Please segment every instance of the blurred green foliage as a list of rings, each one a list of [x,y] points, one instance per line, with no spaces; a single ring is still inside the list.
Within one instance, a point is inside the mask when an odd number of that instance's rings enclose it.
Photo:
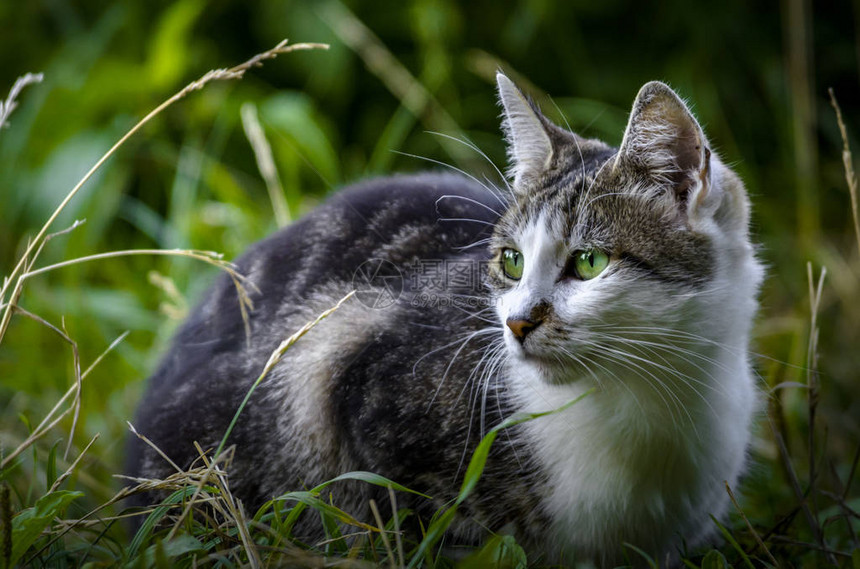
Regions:
[[[666,80],[691,102],[716,150],[744,177],[754,205],[753,230],[769,268],[756,341],[763,390],[783,382],[806,382],[809,309],[806,263],[829,269],[819,318],[822,397],[819,418],[830,428],[819,448],[821,467],[845,478],[860,437],[860,268],[842,162],[842,144],[826,89],[833,86],[843,110],[852,144],[860,156],[859,4],[840,0],[828,3],[791,0],[776,3],[737,1],[692,4],[677,0],[651,5],[626,1],[538,0],[511,2],[428,0],[388,2],[180,0],[176,2],[39,0],[0,3],[0,98],[24,72],[44,72],[44,83],[26,88],[0,140],[0,273],[8,275],[24,248],[74,184],[119,137],[159,103],[211,68],[229,67],[286,39],[330,43],[330,51],[292,53],[251,71],[243,81],[211,85],[167,110],[122,148],[86,186],[52,227],[55,232],[85,218],[85,225],[48,243],[38,266],[100,252],[132,248],[191,248],[221,251],[229,260],[276,227],[272,207],[240,120],[239,109],[246,101],[256,105],[275,157],[292,218],[302,215],[341,185],[371,175],[440,167],[415,155],[498,180],[492,165],[477,153],[431,132],[466,138],[476,144],[498,168],[505,168],[492,75],[500,67],[532,94],[549,116],[582,134],[618,144],[637,88],[650,79]],[[213,278],[213,269],[190,259],[128,257],[73,266],[29,280],[20,305],[65,330],[78,344],[84,368],[126,329],[131,335],[87,378],[75,447],[101,432],[98,450],[86,458],[78,482],[95,500],[106,499],[116,486],[109,475],[119,470],[126,427],[145,379],[182,314]],[[16,315],[0,349],[0,432],[4,449],[13,448],[27,433],[25,419],[36,424],[73,381],[71,349],[53,333],[35,321]],[[784,479],[769,429],[763,428],[744,499],[760,524],[788,514],[773,481]],[[784,388],[771,398],[790,449],[804,467],[808,404],[804,389]],[[152,272],[169,277],[181,296],[166,288]],[[47,476],[31,465],[34,479]]]

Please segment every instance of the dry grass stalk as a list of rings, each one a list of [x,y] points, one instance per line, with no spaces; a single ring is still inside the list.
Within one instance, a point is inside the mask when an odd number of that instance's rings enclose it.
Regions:
[[[25,563],[26,567],[45,550],[60,539],[67,533],[83,526],[101,525],[105,522],[152,513],[150,511],[136,512],[134,514],[101,518],[97,520],[88,519],[105,509],[133,495],[146,492],[159,491],[169,493],[186,488],[201,481],[205,482],[209,477],[205,469],[200,467],[178,472],[160,480],[139,478],[117,475],[117,478],[131,480],[137,484],[132,487],[124,487],[109,500],[87,513],[79,519],[69,520],[59,520],[57,530],[53,537],[40,550],[35,552]],[[198,503],[209,503],[209,496]],[[179,505],[173,503],[173,508]]]
[[[300,329],[285,340],[274,350],[266,364],[260,377],[258,382],[269,373],[274,366],[280,361],[287,350],[309,331],[327,317],[337,310],[348,300],[354,296],[355,291],[350,291],[333,306],[319,314],[314,320],[303,325]]]
[[[113,503],[139,493],[158,491],[171,492],[200,484],[205,484],[211,475],[210,467],[194,467],[187,470],[180,470],[162,479],[153,479],[127,476],[123,475],[115,475],[116,478],[134,482],[135,486],[122,488],[108,503]],[[211,468],[218,469],[220,465],[216,464]],[[224,457],[230,457],[226,453]]]
[[[166,539],[172,539],[179,530],[183,522],[190,513],[193,506],[197,503],[200,496],[206,483],[213,479],[221,464],[226,468],[232,462],[233,456],[233,447],[228,448],[226,452],[212,460],[208,460],[204,451],[195,440],[194,445],[198,452],[205,466],[204,473],[196,484],[194,493],[187,502],[185,507],[180,515],[176,520]],[[162,456],[166,458],[175,468],[175,464],[158,448],[150,441],[136,432],[134,433],[151,446]],[[226,512],[216,501],[213,505],[226,519],[229,519]],[[224,487],[226,490],[226,483]]]
[[[121,342],[127,337],[128,332],[124,332],[112,342],[80,376],[80,382],[75,382],[60,399],[26,439],[0,462],[0,470],[4,469],[23,452],[60,422],[72,409],[71,407],[55,418],[55,415],[67,399],[74,394],[77,398],[78,391],[81,387],[82,383],[98,363]],[[55,329],[52,325],[46,323],[50,328]],[[40,318],[36,317],[38,321],[44,321]],[[20,312],[20,306],[15,309]]]
[[[320,5],[319,11],[323,19],[344,43],[360,57],[368,68],[414,117],[421,121],[429,130],[453,133],[459,138],[466,138],[463,130],[453,118],[416,77],[398,60],[373,31],[369,28],[341,2],[327,2]],[[462,147],[443,140],[443,146],[450,156],[459,162],[467,163],[473,156]]]
[[[82,459],[92,446],[99,438],[99,433],[96,433],[91,440],[69,467],[62,475],[57,478],[49,489],[48,494],[52,493],[57,490],[62,484],[76,469]]]
[[[262,566],[262,561],[249,532],[242,503],[233,496],[229,489],[224,471],[219,470],[214,473],[215,483],[220,491],[220,498],[225,504],[233,522],[240,536],[244,550],[247,555],[250,567],[256,569]],[[200,447],[195,443],[202,459],[207,468],[214,464],[214,461],[210,461]],[[174,526],[174,530],[178,526]]]
[[[754,528],[742,509],[729,485],[727,481],[724,482],[725,487],[730,499],[752,535],[759,546],[764,552],[774,567],[780,567],[780,565],[771,553],[756,530]]]
[[[241,79],[247,70],[261,65],[265,61],[293,51],[317,49],[329,49],[327,44],[303,43],[287,45],[287,40],[283,40],[272,49],[256,55],[244,63],[228,69],[210,70],[199,79],[190,83],[184,88],[161,104],[148,114],[116,142],[92,167],[65,197],[30,243],[12,272],[4,278],[3,286],[0,290],[0,305],[5,303],[6,309],[0,319],[0,343],[4,337],[12,315],[11,306],[17,304],[22,291],[24,274],[30,270],[44,243],[48,230],[57,218],[84,185],[105,162],[130,138],[151,120],[167,108],[192,92],[201,89],[210,81]],[[9,295],[12,282],[14,286]]]
[[[369,505],[379,529],[379,533],[383,543],[389,562],[391,569],[397,569],[396,560],[389,540],[385,529],[385,525],[382,519],[375,500],[371,499]]]
[[[791,456],[786,446],[784,438],[776,426],[773,418],[769,418],[769,425],[778,449],[783,465],[785,471],[800,508],[806,519],[811,531],[814,535],[817,541],[821,542],[820,528],[809,507],[806,495],[803,491],[797,474],[792,462]],[[766,534],[773,539],[776,528]]]
[[[400,526],[396,496],[393,488],[389,485],[388,490],[392,512],[392,518],[394,522],[394,531],[396,546],[398,554],[399,566],[401,567],[405,567],[405,560],[401,529]]]
[[[67,459],[80,413],[82,385],[82,379],[79,350],[77,344],[68,334],[63,320],[61,324],[62,328],[58,328],[41,317],[26,310],[18,306],[12,306],[13,311],[37,322],[55,333],[67,343],[71,346],[73,354],[73,365],[75,382],[73,388],[75,396],[72,408],[74,410],[72,426],[64,455],[64,460]]]
[[[244,130],[254,152],[258,168],[266,184],[272,205],[278,227],[285,227],[290,221],[290,215],[283,189],[274,160],[271,148],[259,119],[256,106],[251,103],[244,103],[241,108],[241,117]]]
[[[223,260],[223,255],[217,252],[196,250],[133,249],[135,250],[114,251],[90,255],[65,261],[33,270],[28,270],[19,278],[20,282],[35,276],[61,268],[90,261],[101,260],[118,257],[139,255],[162,256],[179,256],[191,258],[202,261],[223,270],[230,276],[238,295],[241,316],[245,327],[246,337],[250,339],[250,328],[248,311],[253,309],[253,304],[245,288],[246,283],[252,285],[244,276],[237,271],[235,265]]]
[[[843,150],[842,154],[843,164],[851,202],[852,211],[855,233],[858,245],[858,252],[860,252],[860,213],[858,213],[858,188],[857,179],[854,171],[852,155],[850,148],[846,127],[843,120],[841,110],[836,99],[833,89],[829,88],[828,90],[831,102],[836,114],[838,125],[843,142]]]
[[[235,415],[212,459],[208,457],[206,452],[195,442],[199,455],[206,467],[198,470],[194,492],[168,534],[167,539],[174,537],[195,504],[199,503],[199,497],[206,483],[212,481],[219,490],[219,499],[209,503],[235,525],[252,567],[260,567],[262,563],[249,532],[243,506],[230,492],[226,477],[226,472],[217,466],[222,463],[228,463],[232,456],[229,450],[225,451],[225,444],[234,425],[253,391],[281,359],[286,351],[311,329],[339,308],[345,302],[355,294],[351,291],[332,307],[319,314],[314,320],[310,321],[285,340],[274,350],[262,372],[250,389]],[[185,474],[182,468],[174,462],[153,442],[139,432],[129,423],[130,430],[146,444],[150,446],[176,470],[175,476]],[[157,486],[157,481],[146,481],[152,488]],[[145,491],[140,484],[135,490]],[[140,479],[132,479],[140,483]]]
[[[127,421],[128,428],[134,435],[154,450],[179,474],[185,471],[180,467],[165,453],[153,442],[144,435],[138,432],[131,422]]]
[[[810,329],[807,350],[807,365],[808,425],[809,497],[803,501],[812,507],[804,509],[811,531],[822,548],[826,550],[822,528],[818,521],[817,491],[818,475],[816,468],[816,448],[815,425],[820,394],[818,366],[818,342],[819,338],[818,315],[827,270],[823,266],[816,284],[814,278],[812,264],[807,262],[807,269],[810,304]],[[829,554],[825,552],[826,557],[835,564],[835,559]]]
[[[168,255],[189,257],[209,263],[228,273],[236,288],[246,329],[249,335],[247,311],[253,307],[244,286],[247,282],[231,263],[225,262],[219,254],[205,251],[183,250],[135,250],[110,252],[87,256],[35,269],[34,265],[45,245],[54,237],[68,233],[83,224],[78,220],[69,228],[56,233],[47,233],[52,224],[89,179],[128,139],[162,111],[191,92],[202,88],[210,81],[240,79],[247,70],[281,54],[299,50],[329,48],[324,44],[297,44],[288,46],[285,39],[274,47],[233,68],[212,70],[187,86],[148,114],[112,146],[68,193],[26,248],[12,271],[4,277],[0,291],[0,343],[4,337],[13,314],[17,313],[30,318],[49,328],[72,346],[74,356],[75,382],[27,438],[11,453],[3,458],[0,469],[5,469],[25,450],[52,429],[73,410],[75,417],[66,453],[68,454],[79,412],[82,382],[103,357],[125,338],[127,332],[117,338],[82,374],[77,345],[69,336],[64,325],[58,327],[18,306],[27,279],[60,268],[89,261],[131,255]],[[231,453],[225,452],[210,461],[204,456],[206,467],[183,471],[174,464],[177,472],[163,480],[138,479],[135,488],[124,488],[111,499],[79,519],[60,523],[60,529],[46,545],[30,557],[31,562],[66,533],[86,523],[104,523],[87,520],[90,516],[134,494],[145,492],[183,489],[194,483],[198,491],[213,478],[221,491],[222,504],[207,494],[197,502],[212,505],[231,523],[235,523],[242,539],[242,549],[249,556],[252,566],[260,566],[259,556],[253,548],[241,503],[233,499],[226,482],[226,472],[217,465],[231,459]],[[28,74],[17,81],[5,102],[0,101],[0,127],[4,126],[9,115],[16,105],[15,99],[26,84],[41,81],[42,76]],[[97,439],[96,435],[65,472],[53,484],[48,493],[57,490],[77,467]],[[284,350],[315,324],[333,311],[335,307],[298,332]],[[74,401],[70,407],[60,412],[64,403],[74,394]],[[6,500],[8,504],[8,487],[4,485]]]
[[[178,321],[184,320],[188,313],[188,304],[183,294],[180,292],[173,279],[154,270],[150,270],[147,274],[147,279],[150,284],[161,290],[164,295],[166,295],[166,299],[159,304],[159,310],[169,318]]]
[[[220,455],[225,446],[227,440],[238,419],[238,418],[254,391],[271,370],[282,358],[285,352],[303,336],[320,322],[337,310],[356,293],[351,291],[332,307],[319,314],[314,320],[303,325],[300,329],[285,340],[273,351],[264,367],[262,372],[251,386],[228,427],[215,453],[216,458]]]
[[[29,85],[39,83],[43,80],[43,74],[39,73],[28,73],[18,78],[13,85],[5,101],[0,101],[0,130],[8,125],[8,119],[12,112],[17,106],[17,98],[23,88]]]

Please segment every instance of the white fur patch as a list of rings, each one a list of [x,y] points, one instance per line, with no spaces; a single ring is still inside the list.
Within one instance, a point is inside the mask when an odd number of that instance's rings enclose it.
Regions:
[[[347,472],[356,469],[341,453],[332,426],[336,420],[329,414],[331,395],[334,388],[331,365],[345,353],[353,350],[379,329],[383,329],[393,316],[393,308],[381,310],[368,307],[355,299],[351,299],[299,339],[295,347],[288,350],[266,380],[270,383],[266,396],[280,403],[283,411],[276,417],[272,417],[272,426],[278,439],[283,441],[284,451],[272,459],[282,461],[284,456],[292,456],[296,462],[307,466],[303,473],[310,484],[323,482],[332,471]],[[290,322],[312,321],[318,314],[334,305],[350,287],[342,283],[332,283],[330,295],[317,293],[303,308],[304,318],[292,316]],[[356,322],[362,322],[362,333],[356,334]],[[291,335],[296,330],[287,330],[284,337]]]

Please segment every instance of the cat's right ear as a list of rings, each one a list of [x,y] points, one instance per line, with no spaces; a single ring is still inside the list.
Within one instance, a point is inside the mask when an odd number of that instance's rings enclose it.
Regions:
[[[653,80],[643,86],[636,97],[630,117],[615,163],[616,167],[623,162],[633,166],[661,187],[669,190],[683,216],[689,219],[709,216],[719,204],[720,197],[716,187],[711,182],[711,154],[703,130],[681,98],[669,86]]]
[[[547,170],[552,162],[554,150],[552,142],[542,115],[506,75],[499,71],[496,76],[498,89],[499,100],[503,108],[503,120],[502,127],[506,137],[508,146],[509,169],[508,173],[514,180],[513,186],[515,190],[521,190]]]

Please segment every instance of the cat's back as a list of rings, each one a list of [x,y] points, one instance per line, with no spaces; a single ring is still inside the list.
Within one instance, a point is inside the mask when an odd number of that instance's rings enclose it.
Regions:
[[[399,395],[379,378],[392,381],[412,375],[422,356],[446,345],[454,337],[482,324],[480,320],[464,318],[484,293],[481,272],[488,259],[486,241],[503,205],[497,190],[464,177],[447,174],[422,174],[369,180],[344,189],[296,223],[253,245],[236,263],[253,306],[243,319],[235,281],[225,274],[220,277],[175,336],[171,348],[152,377],[134,425],[183,468],[196,458],[192,440],[206,449],[215,447],[255,379],[278,344],[350,291],[357,293],[340,311],[296,345],[261,386],[244,412],[231,438],[247,456],[236,456],[258,472],[268,467],[260,457],[268,454],[273,461],[302,451],[285,447],[291,439],[306,441],[315,437],[315,455],[323,477],[346,465],[342,439],[364,429],[400,430],[375,419],[357,423],[376,403],[366,401],[369,390],[404,405],[408,399],[429,401],[438,385],[413,385]],[[128,471],[149,476],[169,474],[168,464],[139,440],[131,440]],[[300,480],[266,480],[244,485],[250,500],[267,493],[257,485],[289,487]],[[386,368],[384,375],[373,375],[366,359]],[[273,462],[270,470],[290,476]],[[447,282],[453,270],[457,281]],[[360,385],[364,379],[379,385]]]
[[[495,189],[457,175],[424,173],[373,179],[346,188],[297,222],[252,245],[235,263],[237,272],[242,276],[253,307],[249,316],[253,344],[260,344],[263,336],[288,330],[284,324],[272,326],[274,321],[288,322],[314,296],[345,293],[357,287],[360,301],[373,303],[372,289],[392,284],[399,295],[415,292],[415,271],[457,260],[480,260],[488,254],[481,241],[487,238],[503,204],[502,198]],[[167,366],[181,366],[193,370],[200,367],[191,355],[198,353],[210,355],[247,349],[247,340],[236,283],[225,274],[219,277],[175,337]],[[160,369],[150,381],[155,384],[166,374]],[[378,299],[376,308],[385,308],[385,302],[399,299]],[[388,276],[400,277],[399,282],[385,281]]]

